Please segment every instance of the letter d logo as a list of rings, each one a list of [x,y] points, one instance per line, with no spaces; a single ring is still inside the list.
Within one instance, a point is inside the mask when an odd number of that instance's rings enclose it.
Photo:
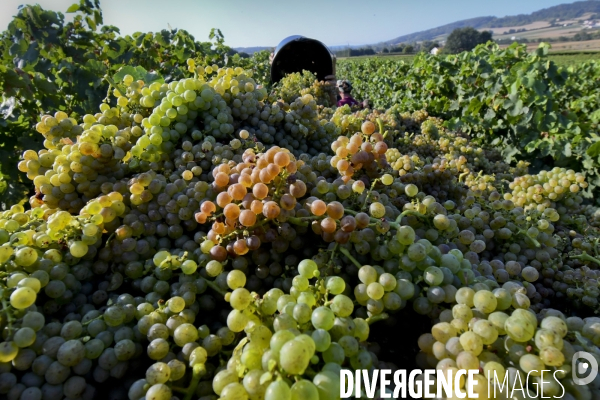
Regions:
[[[578,385],[588,385],[594,380],[598,373],[598,363],[596,359],[589,353],[580,351],[574,354],[572,360],[572,374],[574,383]],[[585,359],[585,361],[581,361],[577,364],[577,359]],[[584,378],[579,377],[588,373],[589,372],[588,376]]]

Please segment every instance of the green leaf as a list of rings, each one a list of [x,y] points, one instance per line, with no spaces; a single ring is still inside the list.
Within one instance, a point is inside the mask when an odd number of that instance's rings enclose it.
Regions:
[[[586,154],[587,154],[592,157],[596,157],[600,156],[600,141],[599,141],[595,143],[587,149]]]
[[[143,80],[147,85],[156,82],[164,83],[163,77],[159,74],[155,72],[151,72],[145,71],[147,70],[140,66],[133,67],[128,65],[121,67],[113,77],[114,83],[121,83],[123,79],[127,74],[133,76],[134,80]]]
[[[487,112],[485,113],[484,118],[486,121],[490,121],[494,119],[496,116],[496,114],[492,108],[488,108]]]
[[[75,4],[77,3],[73,4],[67,9],[66,13],[72,13],[77,12],[80,8],[79,4]]]

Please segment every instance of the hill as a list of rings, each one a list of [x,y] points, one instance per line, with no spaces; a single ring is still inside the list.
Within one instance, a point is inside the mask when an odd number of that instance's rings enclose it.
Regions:
[[[581,17],[586,14],[595,14],[600,13],[600,1],[594,0],[582,1],[567,4],[563,4],[536,11],[530,14],[521,14],[513,16],[508,16],[500,18],[492,16],[474,18],[462,20],[438,27],[401,36],[385,42],[385,44],[392,44],[421,41],[430,40],[434,40],[440,36],[447,35],[457,28],[469,26],[481,30],[488,28],[515,27],[530,24],[539,21],[545,21],[552,22],[558,20],[575,19]]]
[[[251,55],[251,54],[264,50],[271,50],[275,47],[273,46],[256,46],[252,47],[237,47],[233,49],[237,51],[238,52],[244,52]]]

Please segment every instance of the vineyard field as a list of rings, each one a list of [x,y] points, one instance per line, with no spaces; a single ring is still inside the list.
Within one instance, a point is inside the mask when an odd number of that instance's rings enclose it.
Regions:
[[[600,60],[600,51],[574,51],[562,50],[564,51],[549,52],[548,59],[552,61],[559,66],[566,66],[566,67],[579,64],[584,62]],[[349,62],[361,62],[373,58],[388,60],[392,60],[401,62],[410,63],[414,60],[415,56],[416,55],[408,54],[387,53],[389,54],[379,54],[376,56],[358,56],[354,57],[338,58],[338,62],[342,63]],[[535,50],[535,46],[528,46],[528,50],[532,51]],[[554,48],[557,44],[553,44]]]

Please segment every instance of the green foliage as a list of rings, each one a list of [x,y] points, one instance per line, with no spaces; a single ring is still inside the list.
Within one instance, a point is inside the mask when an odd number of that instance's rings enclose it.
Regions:
[[[242,58],[225,45],[222,33],[214,28],[209,38],[214,42],[198,42],[187,31],[174,29],[153,33],[137,32],[130,36],[121,36],[117,27],[103,25],[102,12],[97,1],[82,0],[66,10],[75,14],[73,22],[66,22],[63,13],[43,9],[38,5],[23,6],[5,31],[0,34],[0,124],[3,139],[0,144],[0,207],[4,208],[23,201],[29,189],[24,180],[25,176],[17,170],[18,159],[24,149],[40,150],[44,138],[32,129],[43,113],[63,111],[75,117],[83,115],[85,110],[97,109],[106,96],[110,86],[104,77],[113,75],[120,70],[123,75],[128,73],[148,83],[162,76],[166,82],[182,78],[187,69],[186,60],[191,57],[206,64],[247,67],[252,63],[259,80],[268,75],[268,55],[260,54],[252,58]],[[127,65],[136,65],[136,73]]]
[[[590,184],[588,195],[600,185],[600,169],[598,125],[600,118],[600,63],[588,62],[562,69],[548,59],[548,45],[543,44],[535,51],[528,54],[525,46],[516,44],[502,50],[496,45],[479,46],[475,50],[455,56],[418,55],[411,64],[389,60],[373,59],[360,63],[343,63],[338,68],[338,76],[352,80],[357,98],[371,98],[376,108],[388,108],[393,105],[405,110],[425,109],[429,114],[446,119],[448,127],[466,132],[478,140],[500,148],[507,161],[520,160],[532,161],[535,167],[540,168],[544,165],[565,167],[586,173]]]
[[[492,35],[491,32],[487,31],[480,32],[471,27],[466,27],[464,28],[459,28],[452,31],[448,37],[445,45],[443,51],[448,54],[455,54],[471,50],[480,44],[486,43],[492,39]]]

